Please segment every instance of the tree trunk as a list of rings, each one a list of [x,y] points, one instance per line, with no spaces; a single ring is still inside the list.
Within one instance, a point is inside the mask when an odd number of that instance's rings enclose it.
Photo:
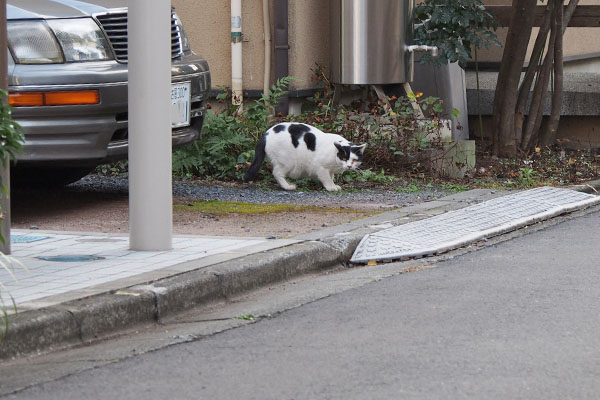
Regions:
[[[552,20],[552,8],[549,1],[544,14],[543,23],[539,30],[526,73],[519,89],[515,115],[515,135],[517,144],[520,148],[523,137],[523,131],[525,120],[527,106],[530,99],[531,89],[535,78],[541,67],[541,62]]]
[[[560,112],[562,107],[563,89],[563,42],[562,38],[563,26],[563,12],[562,6],[555,17],[556,19],[557,31],[561,33],[557,35],[553,50],[554,54],[554,82],[551,113],[548,121],[542,133],[540,143],[547,144],[554,142],[560,118]]]
[[[533,25],[537,0],[512,0],[513,11],[499,73],[493,108],[493,153],[500,156],[511,157],[516,156],[517,148],[515,129],[515,111],[518,87],[522,68],[525,60],[527,48]]]
[[[556,40],[554,51],[554,90],[552,100],[552,111],[548,122],[543,132],[542,139],[542,144],[547,145],[554,143],[556,139],[556,135],[558,128],[563,99],[563,83],[564,79],[563,64],[563,38],[560,34]],[[557,15],[557,19],[558,29],[564,34],[579,0],[571,0],[563,15],[563,9],[560,10],[560,15]]]
[[[537,141],[537,133],[541,124],[545,104],[547,95],[550,76],[554,58],[554,54],[553,50],[557,35],[557,28],[556,19],[557,9],[563,7],[562,0],[554,0],[554,4],[552,14],[551,32],[548,44],[548,50],[546,55],[534,89],[528,115],[522,142],[520,147],[522,151],[527,152],[534,142]]]

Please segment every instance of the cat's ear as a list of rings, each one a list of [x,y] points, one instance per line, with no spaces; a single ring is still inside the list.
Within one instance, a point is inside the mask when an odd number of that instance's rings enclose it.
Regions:
[[[344,146],[337,142],[334,142],[335,147],[339,150],[337,151],[342,151],[344,147]]]
[[[367,144],[365,142],[365,144],[358,146],[352,146],[352,150],[357,153],[363,154]]]

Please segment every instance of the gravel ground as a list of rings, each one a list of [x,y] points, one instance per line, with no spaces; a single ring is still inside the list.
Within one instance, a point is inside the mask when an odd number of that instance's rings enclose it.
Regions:
[[[360,189],[358,185],[348,184],[343,185],[345,192],[331,193],[324,190],[286,192],[275,186],[265,189],[256,184],[223,183],[219,184],[196,181],[174,181],[173,186],[175,206],[173,220],[173,230],[175,234],[230,236],[275,237],[287,238],[347,222],[388,210],[435,199],[447,195],[447,191],[427,187],[416,193],[396,192],[393,188],[380,186]],[[91,175],[65,188],[46,191],[30,188],[14,191],[12,205],[12,226],[16,228],[115,233],[126,233],[129,229],[128,180],[121,178],[112,178]],[[293,204],[318,207],[316,209],[250,214],[229,213],[229,214],[201,212],[185,206],[193,202],[203,200],[229,201],[268,204]]]
[[[417,203],[436,199],[451,193],[437,188],[424,188],[416,192],[398,192],[386,187],[361,189],[350,184],[343,185],[344,191],[335,193],[319,190],[287,192],[276,186],[266,188],[260,187],[256,184],[217,184],[200,181],[173,181],[173,197],[189,200],[204,200],[233,201],[264,204],[288,204],[309,205],[329,207],[341,207],[365,210],[402,207]],[[126,178],[109,178],[96,175],[90,175],[68,187],[76,191],[126,194],[128,182]]]

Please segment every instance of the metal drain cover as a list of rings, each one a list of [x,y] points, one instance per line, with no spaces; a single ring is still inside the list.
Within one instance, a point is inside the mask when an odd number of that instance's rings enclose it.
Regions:
[[[86,262],[99,260],[103,260],[104,257],[89,255],[59,255],[57,256],[43,256],[35,257],[41,260],[47,261],[60,262]]]
[[[30,243],[38,241],[47,239],[48,237],[47,236],[21,235],[11,235],[11,242],[14,243]]]
[[[365,236],[357,247],[350,261],[354,263],[367,263],[371,261],[391,261],[435,254],[465,245],[481,239],[513,230],[517,228],[591,205],[600,203],[600,197],[570,190],[548,187],[541,187],[500,197],[458,210],[384,230]]]

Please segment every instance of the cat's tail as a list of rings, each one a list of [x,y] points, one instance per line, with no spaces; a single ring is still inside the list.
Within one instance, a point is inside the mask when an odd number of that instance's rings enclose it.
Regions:
[[[255,179],[260,169],[265,158],[266,152],[265,153],[266,143],[266,134],[259,139],[256,145],[255,150],[255,155],[254,159],[252,163],[243,177],[243,181],[247,182]]]

